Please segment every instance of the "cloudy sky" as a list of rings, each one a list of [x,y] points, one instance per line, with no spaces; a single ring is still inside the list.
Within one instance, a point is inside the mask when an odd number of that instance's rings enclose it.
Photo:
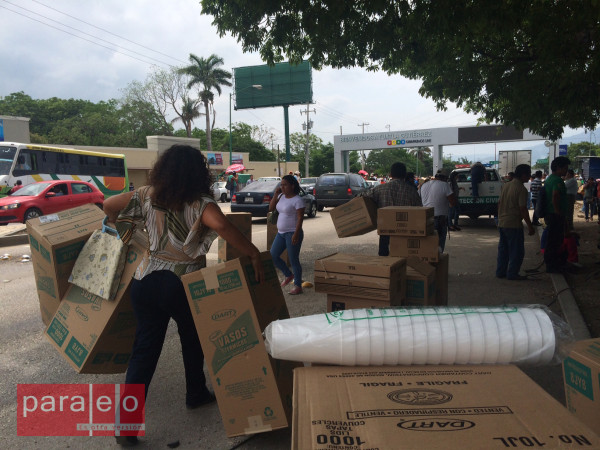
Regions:
[[[120,97],[123,89],[133,80],[143,81],[152,68],[187,65],[190,52],[202,57],[215,53],[224,59],[224,68],[230,70],[235,67],[263,64],[258,54],[243,53],[239,44],[230,36],[219,38],[210,16],[202,15],[199,0],[0,0],[0,23],[2,27],[0,97],[20,90],[37,99],[52,97],[86,99],[94,102]],[[313,93],[315,114],[310,116],[314,123],[313,132],[327,142],[333,142],[333,135],[361,133],[365,122],[364,132],[397,130],[474,125],[477,119],[450,105],[447,112],[437,112],[432,101],[418,95],[420,83],[400,77],[356,69],[335,70],[313,71]],[[272,129],[283,149],[283,108],[232,111],[232,122],[240,121]],[[494,145],[488,145],[455,147],[448,151],[475,159],[493,159]],[[229,121],[229,88],[225,88],[222,96],[214,103],[217,112],[216,127],[227,128]],[[301,132],[306,116],[300,114],[301,106],[289,108],[290,132]],[[529,148],[533,143],[498,144],[498,148]],[[194,124],[200,128],[205,125],[202,118]],[[576,133],[571,130],[566,135]]]

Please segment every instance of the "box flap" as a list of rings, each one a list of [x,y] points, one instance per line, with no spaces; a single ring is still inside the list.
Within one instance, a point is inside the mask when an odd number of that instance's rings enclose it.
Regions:
[[[428,263],[423,261],[416,257],[411,256],[407,258],[407,266],[413,269],[421,274],[425,276],[430,276],[435,272],[435,268]]]

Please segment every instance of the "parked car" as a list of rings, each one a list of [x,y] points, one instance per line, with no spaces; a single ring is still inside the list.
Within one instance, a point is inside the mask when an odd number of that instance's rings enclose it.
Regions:
[[[267,217],[269,204],[280,184],[279,180],[268,181],[252,183],[234,194],[231,203],[231,212],[250,212],[253,217]],[[301,189],[299,194],[305,202],[305,212],[308,217],[315,217],[317,210],[317,203],[313,195],[308,193]]]
[[[217,201],[226,202],[230,199],[229,196],[229,192],[226,188],[226,181],[216,181],[211,187],[213,194],[213,198]]]
[[[259,177],[257,181],[261,182],[268,181],[281,181],[281,177]]]
[[[457,184],[461,189],[458,197],[460,216],[465,215],[472,219],[476,219],[480,216],[486,215],[490,217],[497,216],[499,197],[503,182],[497,170],[490,168],[486,168],[484,179],[479,185],[479,197],[475,199],[472,195],[471,174],[471,168],[458,168],[453,171],[451,175],[456,173],[457,177]]]
[[[92,203],[102,208],[105,196],[93,185],[84,181],[66,180],[57,180],[55,181],[43,181],[30,184],[25,186],[11,195],[0,199],[0,224],[24,222],[30,219],[40,216],[54,213],[86,204]]]
[[[309,177],[305,178],[301,178],[300,185],[306,192],[312,193],[318,177]]]
[[[317,181],[313,190],[313,194],[317,200],[318,210],[322,211],[324,207],[333,207],[341,205],[349,201],[370,187],[360,175],[351,173],[327,173],[320,176]]]

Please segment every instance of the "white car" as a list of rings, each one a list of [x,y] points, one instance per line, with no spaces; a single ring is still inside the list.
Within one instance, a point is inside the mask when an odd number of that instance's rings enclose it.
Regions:
[[[214,183],[211,187],[213,194],[213,198],[217,201],[226,202],[230,200],[229,193],[225,187],[227,182],[223,181],[219,181]]]
[[[281,181],[281,177],[261,177],[257,180],[255,180],[259,182],[272,181]]]

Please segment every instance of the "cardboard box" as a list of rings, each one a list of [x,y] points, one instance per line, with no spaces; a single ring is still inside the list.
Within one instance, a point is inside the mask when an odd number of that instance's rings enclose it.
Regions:
[[[406,291],[406,299],[404,305],[415,306],[427,306],[436,304],[436,270],[433,266],[414,257],[407,258]]]
[[[294,411],[292,437],[292,450],[368,449],[425,449],[430,450],[499,449],[532,447],[550,449],[600,448],[600,438],[514,365],[478,366],[308,367],[296,369],[294,375]]]
[[[444,306],[448,304],[448,287],[449,265],[449,254],[445,253],[439,255],[439,262],[430,263],[436,268],[435,283],[435,288],[436,292],[435,305]]]
[[[266,282],[256,283],[251,260],[245,257],[209,267],[182,277],[183,282],[201,343],[226,432],[228,437],[264,432],[287,427],[291,417],[292,371],[301,364],[293,362],[272,360],[266,350],[262,335],[264,328],[273,320],[290,318],[279,281],[269,253],[264,252],[262,258],[266,274]]]
[[[330,215],[334,224],[337,233],[339,238],[353,236],[362,235],[374,230],[377,228],[377,206],[374,201],[369,198],[363,197],[355,197],[350,201],[331,210]]]
[[[393,299],[389,301],[381,301],[370,299],[342,296],[344,295],[337,295],[327,294],[327,312],[332,312],[351,309],[376,308],[388,308],[392,306],[401,306],[401,302],[395,301]]]
[[[377,230],[379,235],[414,236],[427,236],[433,234],[434,230],[434,207],[393,206],[378,209],[377,224]]]
[[[390,256],[405,257],[414,256],[426,262],[439,262],[439,242],[437,233],[434,233],[433,235],[422,237],[390,236]]]
[[[251,213],[243,212],[233,213],[229,212],[224,214],[227,219],[249,240],[252,241],[252,217]],[[243,256],[243,254],[221,237],[218,237],[218,261],[219,263],[234,259]]]
[[[353,297],[367,298],[375,300],[401,303],[405,296],[406,286],[406,260],[402,258],[396,258],[361,255],[358,260],[356,255],[337,253],[315,261],[314,283],[316,292],[322,292]]]
[[[600,434],[600,338],[585,340],[575,343],[568,357],[563,361],[563,373],[567,408],[581,420],[598,434]]]
[[[104,212],[93,203],[53,214],[43,216],[27,221],[27,230],[29,237],[32,261],[40,305],[41,316],[45,325],[49,324],[69,286],[68,280],[77,257],[85,243],[94,231],[102,227],[102,221],[105,216]]]
[[[114,300],[107,300],[92,294],[77,286],[71,284],[45,333],[46,337],[77,372],[99,374],[126,372],[130,358],[136,330],[136,322],[130,299],[130,285],[134,274],[143,256],[145,248],[134,238],[128,250],[124,271]]]

